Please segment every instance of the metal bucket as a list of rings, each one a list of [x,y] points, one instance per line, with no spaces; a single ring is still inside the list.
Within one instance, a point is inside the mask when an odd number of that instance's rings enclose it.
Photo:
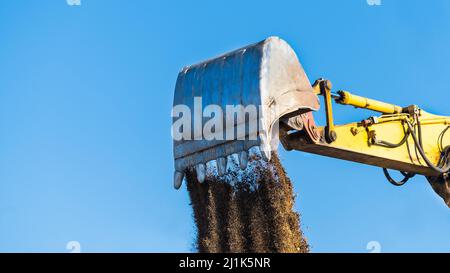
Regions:
[[[249,148],[256,146],[261,147],[262,154],[269,160],[272,151],[277,149],[277,123],[281,117],[319,110],[319,102],[303,69],[293,49],[283,40],[277,37],[270,37],[260,42],[195,65],[184,67],[179,74],[175,89],[173,119],[173,149],[175,165],[174,186],[180,188],[185,170],[190,167],[196,167],[198,178],[201,182],[205,175],[206,163],[216,159],[219,175],[226,171],[226,156],[236,153],[240,154],[240,166],[245,169]],[[216,125],[213,130],[208,131],[204,128],[213,117]],[[251,110],[257,109],[256,116]],[[231,107],[235,110],[230,112]]]

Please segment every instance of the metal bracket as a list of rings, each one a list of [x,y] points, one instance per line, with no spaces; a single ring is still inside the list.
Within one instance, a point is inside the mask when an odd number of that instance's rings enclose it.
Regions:
[[[321,94],[324,98],[325,103],[326,119],[327,124],[325,128],[325,139],[327,143],[331,143],[335,141],[337,139],[337,135],[334,128],[334,125],[332,109],[332,95],[331,93],[332,85],[331,81],[327,80],[321,78],[315,81],[313,88],[317,90],[317,86],[318,87],[320,91],[320,96]]]

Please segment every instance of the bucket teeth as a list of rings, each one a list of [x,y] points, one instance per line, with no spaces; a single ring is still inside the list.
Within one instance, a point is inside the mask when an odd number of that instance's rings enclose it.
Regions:
[[[184,178],[184,172],[176,171],[175,171],[174,176],[174,188],[178,190],[181,186]]]
[[[225,157],[218,157],[216,161],[218,173],[219,176],[222,176],[226,174],[227,168],[227,158]]]
[[[201,163],[196,166],[197,180],[201,183],[203,183],[205,181],[206,177],[206,165],[207,164]]]
[[[270,146],[266,145],[262,145],[258,148],[260,148],[260,151],[261,157],[264,161],[269,162],[271,158],[271,151]]]
[[[241,151],[239,154],[239,161],[240,167],[243,171],[244,170],[247,168],[248,162],[248,152],[246,151]]]

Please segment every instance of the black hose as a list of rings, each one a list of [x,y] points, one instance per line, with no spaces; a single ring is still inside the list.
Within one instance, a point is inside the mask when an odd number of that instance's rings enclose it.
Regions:
[[[380,140],[373,144],[383,146],[390,148],[396,148],[402,146],[407,140],[410,134],[412,136],[416,147],[416,156],[418,151],[428,167],[432,168],[432,169],[441,174],[448,173],[450,170],[450,166],[448,163],[450,152],[450,146],[443,148],[443,137],[450,128],[450,125],[442,131],[440,135],[440,139],[438,143],[439,147],[441,151],[441,156],[437,165],[434,165],[429,159],[423,149],[422,134],[422,130],[420,120],[418,116],[414,116],[417,124],[418,138],[415,131],[415,126],[413,127],[407,119],[406,122],[408,127],[408,131],[404,135],[403,139],[398,143],[394,144],[386,141]],[[397,186],[402,186],[411,178],[416,175],[414,173],[400,172],[404,177],[402,180],[398,181],[394,180],[390,175],[388,170],[385,168],[382,169],[386,178],[392,185]]]
[[[417,123],[418,131],[418,139],[421,147],[423,147],[422,136],[422,132],[421,123],[419,118],[416,114],[415,118]]]
[[[448,126],[440,133],[439,138],[439,148],[442,153],[444,150],[443,143],[443,139],[446,133],[450,128],[450,126]]]
[[[384,146],[390,148],[396,148],[402,146],[407,140],[409,136],[409,132],[406,132],[402,140],[398,143],[394,144],[387,141],[382,140],[378,140],[374,145]]]
[[[440,174],[446,173],[450,171],[450,166],[446,165],[441,168],[433,164],[426,155],[421,144],[413,130],[412,126],[408,120],[407,123],[410,133],[412,136],[415,143],[417,149],[424,160],[426,162],[427,166],[431,168],[437,172],[442,173]]]
[[[404,177],[401,181],[397,181],[392,178],[389,173],[387,169],[385,168],[383,168],[383,171],[386,178],[392,185],[397,186],[402,186],[411,178],[416,175],[413,173],[401,172],[401,173]]]

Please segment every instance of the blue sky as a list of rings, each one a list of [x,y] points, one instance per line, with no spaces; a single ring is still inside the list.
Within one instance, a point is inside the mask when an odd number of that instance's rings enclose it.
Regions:
[[[172,187],[173,172],[170,111],[177,72],[184,66],[275,35],[287,40],[296,51],[310,79],[325,77],[333,81],[334,86],[367,96],[402,105],[417,104],[432,113],[450,115],[446,78],[450,73],[450,2],[446,0],[420,1],[382,0],[382,6],[369,6],[365,0],[265,1],[207,1],[81,0],[81,6],[68,6],[65,0],[13,0],[0,2],[0,251],[67,252],[66,245],[69,241],[80,241],[82,251],[169,252],[192,251],[194,228],[186,190],[175,191]],[[303,227],[314,252],[365,252],[368,241],[379,241],[383,252],[450,251],[450,212],[421,176],[401,188],[391,186],[378,168],[297,152],[282,152],[281,157],[298,193],[297,208],[302,214]],[[364,119],[374,113],[336,105],[335,118],[341,123]],[[316,120],[323,124],[323,112],[315,113]]]

